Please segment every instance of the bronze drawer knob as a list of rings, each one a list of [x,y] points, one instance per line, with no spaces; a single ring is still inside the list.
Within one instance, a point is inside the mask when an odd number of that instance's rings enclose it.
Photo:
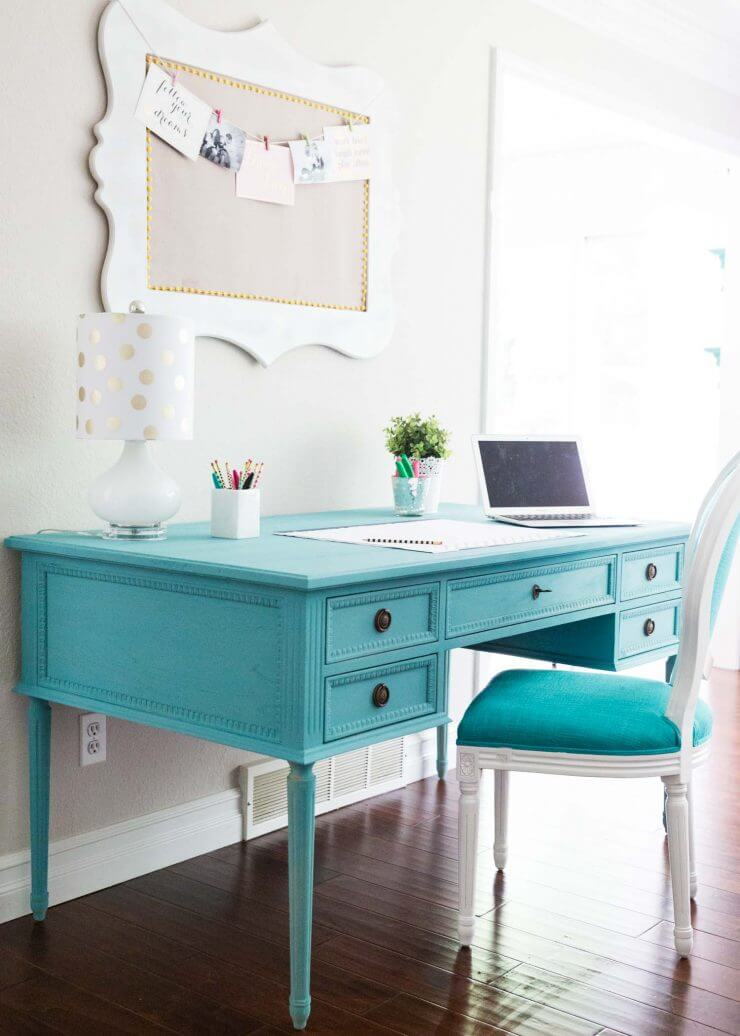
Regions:
[[[657,575],[657,566],[651,561],[646,568],[645,574],[648,581],[651,581],[655,579]]]
[[[390,692],[388,687],[385,683],[380,683],[374,687],[372,695],[373,704],[380,709],[388,703],[390,696]]]
[[[536,601],[542,593],[549,593],[553,590],[542,588],[536,584],[532,588],[532,598]]]
[[[646,636],[650,636],[654,633],[655,629],[655,623],[652,618],[648,618],[644,624],[644,633]]]
[[[374,620],[374,626],[379,633],[384,633],[390,628],[392,621],[392,616],[390,611],[384,608],[381,608],[376,612]]]

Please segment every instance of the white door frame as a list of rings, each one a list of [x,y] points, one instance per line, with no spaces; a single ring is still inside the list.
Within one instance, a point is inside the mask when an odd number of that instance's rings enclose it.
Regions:
[[[607,90],[582,78],[572,78],[499,47],[491,47],[489,60],[488,149],[486,185],[484,266],[484,291],[481,338],[479,432],[490,431],[492,391],[496,377],[497,308],[496,304],[500,254],[500,233],[497,217],[501,180],[502,117],[507,75],[516,75],[556,91],[652,125],[658,131],[687,139],[731,156],[740,155],[740,140],[688,122],[683,122],[648,104],[638,104],[614,91]],[[728,582],[723,613],[732,612],[720,618],[715,654],[718,664],[740,669],[740,637],[736,632],[740,615],[740,559],[736,558],[733,572]],[[740,353],[731,365],[725,362],[721,378],[722,416],[721,447],[722,457],[717,459],[717,467],[733,453],[740,443],[740,419],[730,405],[740,396]],[[740,299],[728,308],[726,341],[730,341],[730,325],[737,329],[734,340],[740,338]],[[480,654],[475,652],[473,669],[474,695],[480,688]],[[737,272],[728,268],[728,283],[736,283],[740,294],[740,254]],[[740,242],[740,208],[739,204],[732,237]]]

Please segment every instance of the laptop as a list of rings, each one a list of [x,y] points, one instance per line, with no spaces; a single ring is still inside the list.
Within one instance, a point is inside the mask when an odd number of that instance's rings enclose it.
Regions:
[[[473,443],[485,512],[488,517],[505,523],[535,528],[632,526],[640,524],[636,521],[600,516],[593,512],[580,443],[576,437],[539,436],[475,435]]]

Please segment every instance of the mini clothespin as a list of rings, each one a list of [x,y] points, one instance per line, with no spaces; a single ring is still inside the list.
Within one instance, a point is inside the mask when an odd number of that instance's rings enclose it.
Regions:
[[[269,137],[266,135],[264,135],[263,138],[265,150],[269,150]]]
[[[214,111],[216,115],[218,125],[219,124],[220,124],[222,120],[222,109],[218,108],[217,107]]]
[[[170,78],[173,85],[176,83],[177,77],[177,70],[176,68],[169,71]]]
[[[300,136],[301,138],[304,142],[307,149],[310,143],[310,140],[307,134],[305,133],[301,133]]]
[[[348,127],[350,132],[353,132],[353,120],[350,118],[346,118],[346,123]]]

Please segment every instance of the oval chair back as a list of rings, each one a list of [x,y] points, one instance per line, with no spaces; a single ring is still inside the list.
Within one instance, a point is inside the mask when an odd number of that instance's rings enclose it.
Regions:
[[[693,527],[686,549],[685,585],[678,656],[672,679],[673,686],[665,714],[679,728],[681,735],[681,781],[690,779],[694,714],[711,637],[740,532],[740,452],[738,452],[720,473],[705,498]]]

